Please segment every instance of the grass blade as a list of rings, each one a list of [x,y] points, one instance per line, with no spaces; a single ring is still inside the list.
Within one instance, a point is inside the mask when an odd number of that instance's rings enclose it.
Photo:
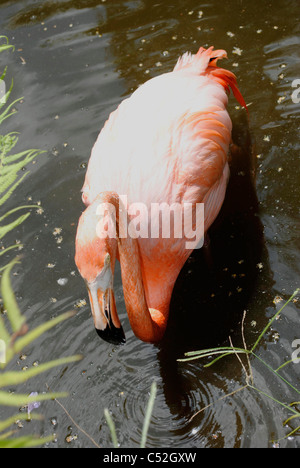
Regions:
[[[7,439],[3,441],[0,441],[0,448],[28,448],[35,447],[39,445],[44,445],[44,444],[52,441],[55,437],[56,436],[52,435],[47,437],[41,438],[32,438],[32,436],[25,436],[14,439]]]
[[[12,269],[18,261],[18,258],[9,263],[7,267],[4,271],[2,275],[1,288],[1,294],[5,307],[7,311],[7,315],[11,324],[14,333],[20,332],[25,323],[25,317],[23,317],[18,306],[14,293],[11,286],[10,277],[10,273]]]
[[[28,418],[28,414],[26,413],[18,413],[3,421],[0,421],[0,432],[1,432],[9,427],[17,421],[20,420],[27,420]],[[30,415],[30,419],[41,420],[43,419],[43,416],[39,414],[35,413],[31,414]]]
[[[75,311],[71,311],[60,315],[54,319],[50,320],[45,323],[26,333],[26,335],[19,337],[15,342],[13,348],[8,349],[6,359],[8,363],[13,356],[13,355],[19,353],[27,346],[33,342],[33,341],[52,328],[63,321],[75,315]]]
[[[222,355],[222,357],[227,355],[234,354],[248,354],[246,350],[245,349],[237,348],[230,348],[225,352],[220,347],[220,350],[206,353],[200,353],[190,357],[178,359],[177,361],[182,362],[194,360],[199,359],[206,357],[210,357],[216,355]]]
[[[264,335],[278,316],[282,311],[295,297],[298,293],[299,293],[300,289],[297,289],[288,300],[281,308],[272,318],[268,323],[261,333],[251,349],[251,352],[253,352],[258,345]]]
[[[142,435],[140,446],[140,448],[145,448],[148,431],[149,427],[155,399],[156,398],[157,388],[156,382],[153,382],[151,386],[150,395],[148,403],[145,417],[143,426]]]
[[[25,394],[16,394],[8,393],[4,391],[0,391],[0,405],[20,407],[25,406],[29,404],[37,401],[37,397],[30,397]],[[58,398],[63,398],[68,396],[68,393],[64,392],[59,392],[55,393],[39,394],[38,397],[38,401],[51,400]]]
[[[23,371],[8,371],[1,375],[0,376],[0,388],[10,386],[14,386],[22,383],[54,367],[64,364],[72,362],[79,361],[83,357],[78,355],[74,355],[76,356],[71,356],[66,358],[62,358],[55,360],[53,360],[30,369],[25,372]]]
[[[107,408],[104,409],[104,414],[108,425],[110,430],[111,435],[114,448],[118,448],[119,446],[116,434],[115,426],[111,416]]]

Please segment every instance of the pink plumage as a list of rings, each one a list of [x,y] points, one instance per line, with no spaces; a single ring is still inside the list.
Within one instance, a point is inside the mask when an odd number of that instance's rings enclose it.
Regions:
[[[83,201],[88,206],[79,223],[76,244],[76,262],[79,270],[88,283],[95,282],[103,269],[105,253],[113,249],[104,242],[102,246],[95,242],[95,211],[91,207],[99,202],[103,193],[127,197],[128,204],[141,202],[150,210],[152,203],[187,204],[205,203],[204,231],[208,230],[220,211],[225,196],[229,173],[228,157],[232,125],[227,109],[229,87],[242,106],[247,107],[236,85],[236,78],[232,73],[217,66],[217,60],[226,56],[226,51],[210,49],[200,48],[196,55],[185,53],[178,61],[173,71],[154,78],[142,85],[111,114],[100,133],[92,151],[82,192]],[[136,273],[141,278],[136,278],[130,272],[124,254],[130,255],[129,246],[118,241],[115,255],[121,263],[125,302],[133,329],[137,336],[146,341],[154,341],[161,338],[166,326],[171,295],[176,278],[191,251],[185,248],[185,239],[159,238],[136,239],[139,268]],[[93,252],[98,259],[97,266],[90,266],[84,253],[87,249],[98,249],[102,253]],[[93,312],[94,316],[98,314],[98,329],[109,325],[103,311],[99,307],[97,313]],[[137,294],[144,294],[143,300]],[[139,316],[139,323],[133,315]],[[131,310],[134,302],[136,310]],[[138,307],[144,310],[137,312]],[[130,285],[130,279],[135,283]],[[140,288],[136,283],[141,282]]]

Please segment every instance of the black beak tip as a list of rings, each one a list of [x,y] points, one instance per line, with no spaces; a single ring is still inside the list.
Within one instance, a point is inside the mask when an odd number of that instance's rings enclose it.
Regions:
[[[111,327],[107,326],[104,330],[100,330],[96,328],[96,331],[99,337],[104,340],[112,344],[117,345],[122,345],[126,343],[126,340],[124,332],[122,327],[118,328],[113,326]]]

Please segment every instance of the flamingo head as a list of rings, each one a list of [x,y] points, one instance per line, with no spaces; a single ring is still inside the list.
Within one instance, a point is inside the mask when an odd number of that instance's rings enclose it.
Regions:
[[[96,230],[98,218],[95,208],[92,203],[81,216],[79,220],[76,237],[76,243],[75,262],[80,273],[86,284],[88,291],[92,313],[96,331],[101,338],[113,344],[121,344],[126,342],[124,332],[117,314],[113,288],[114,269],[117,249],[117,243],[116,239],[98,237]]]

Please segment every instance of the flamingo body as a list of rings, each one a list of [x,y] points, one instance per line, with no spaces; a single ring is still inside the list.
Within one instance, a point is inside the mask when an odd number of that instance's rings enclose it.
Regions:
[[[103,273],[105,264],[105,256],[109,253],[112,277],[115,257],[120,259],[125,302],[130,321],[135,334],[145,341],[155,341],[161,338],[166,327],[170,300],[174,284],[181,269],[191,252],[186,246],[186,238],[163,238],[161,234],[156,238],[143,238],[120,240],[99,239],[95,234],[96,207],[101,202],[111,202],[119,208],[119,197],[125,195],[129,205],[140,202],[150,211],[152,203],[181,203],[204,203],[204,230],[207,231],[219,213],[224,200],[229,174],[228,157],[232,125],[226,108],[228,101],[227,92],[230,86],[241,105],[246,105],[236,85],[235,75],[216,66],[217,59],[227,56],[224,50],[216,50],[212,47],[206,50],[201,47],[196,55],[185,54],[178,61],[173,71],[152,79],[141,86],[110,115],[98,137],[92,151],[82,192],[82,198],[87,207],[79,222],[76,243],[76,262],[79,270],[88,284],[95,284]],[[113,298],[107,308],[113,309],[111,321],[106,318],[100,306],[95,313],[95,301],[103,289],[95,287],[94,299],[90,296],[96,328],[120,329]],[[128,220],[133,218],[127,211]]]

